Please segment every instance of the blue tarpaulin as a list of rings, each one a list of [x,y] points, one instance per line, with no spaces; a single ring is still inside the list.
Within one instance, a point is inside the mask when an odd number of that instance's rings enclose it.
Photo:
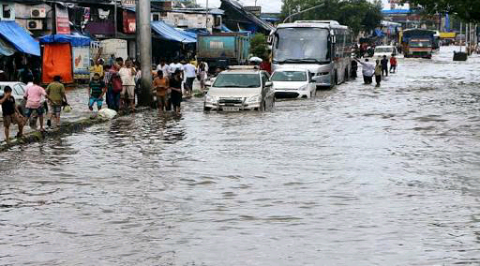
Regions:
[[[195,39],[197,38],[197,33],[188,31],[183,31],[183,35],[184,34],[192,38],[196,38]]]
[[[151,23],[152,29],[154,31],[162,38],[167,40],[179,42],[184,43],[196,43],[197,41],[196,39],[189,35],[168,25],[162,21],[156,21]]]
[[[229,33],[233,31],[231,30],[226,26],[223,24],[221,26],[221,31],[227,33]]]
[[[19,51],[24,53],[33,55],[40,56],[40,46],[38,42],[32,37],[30,35],[26,30],[13,21],[0,21],[0,35],[9,42]]]
[[[57,34],[55,35],[47,35],[40,38],[40,42],[43,43],[69,43],[74,47],[79,47],[90,46],[91,40],[90,38],[82,35],[77,34],[75,35],[65,35]]]
[[[190,29],[185,29],[184,32],[185,32],[191,36],[195,36],[193,37],[197,38],[197,35],[209,35],[210,33],[207,29],[203,28],[188,28]]]
[[[386,36],[385,35],[384,32],[380,29],[375,29],[375,36],[382,37]]]

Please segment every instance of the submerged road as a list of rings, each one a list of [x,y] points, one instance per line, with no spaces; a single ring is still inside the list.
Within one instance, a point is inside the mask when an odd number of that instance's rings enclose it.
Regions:
[[[446,47],[432,60],[400,59],[398,73],[387,78],[380,89],[363,85],[360,78],[329,91],[319,91],[313,100],[277,102],[274,112],[229,114],[203,113],[201,100],[186,101],[183,117],[177,120],[161,118],[153,111],[119,119],[73,135],[28,146],[17,147],[0,154],[0,265],[180,265],[184,266],[305,265],[425,265],[480,264],[480,57],[473,56],[467,63],[452,62],[453,48]]]

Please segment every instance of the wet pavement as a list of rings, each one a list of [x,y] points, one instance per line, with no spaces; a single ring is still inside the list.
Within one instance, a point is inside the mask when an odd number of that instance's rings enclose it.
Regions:
[[[474,56],[465,63],[452,62],[453,48],[446,47],[433,60],[401,59],[397,74],[387,78],[380,88],[362,85],[360,78],[329,91],[319,91],[314,100],[277,102],[274,112],[229,114],[203,113],[201,100],[194,99],[184,103],[183,117],[179,119],[159,118],[154,110],[89,128],[84,132],[27,146],[20,146],[0,154],[0,264],[67,265],[339,265],[423,265],[480,264],[480,179],[480,57]]]

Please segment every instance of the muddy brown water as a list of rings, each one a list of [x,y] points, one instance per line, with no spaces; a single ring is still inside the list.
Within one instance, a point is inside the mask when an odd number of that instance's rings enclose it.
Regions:
[[[465,63],[452,63],[452,48],[445,48],[432,60],[400,59],[398,73],[387,78],[381,88],[362,85],[360,79],[342,85],[331,91],[319,91],[315,100],[277,102],[274,113],[203,114],[201,100],[186,101],[182,119],[161,119],[153,112],[142,113],[90,128],[83,132],[33,145],[18,147],[0,154],[0,265],[239,265],[423,265],[480,264],[480,58],[475,56]]]

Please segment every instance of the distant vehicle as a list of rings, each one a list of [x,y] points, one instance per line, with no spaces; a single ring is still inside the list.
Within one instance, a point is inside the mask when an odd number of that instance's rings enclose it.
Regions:
[[[406,47],[404,54],[406,58],[426,58],[431,59],[432,57],[433,51],[433,47],[431,41],[428,39],[411,39],[409,43]]]
[[[204,102],[204,110],[207,111],[213,110],[230,112],[246,110],[251,110],[264,111],[273,109],[275,101],[273,85],[269,80],[269,74],[265,71],[258,70],[251,68],[244,67],[228,70],[223,72],[218,75],[205,97]]]
[[[406,58],[412,57],[423,58],[432,58],[432,55],[435,50],[439,49],[439,45],[436,31],[429,30],[423,29],[408,29],[403,31],[402,43],[404,54]]]
[[[12,88],[12,95],[15,99],[16,104],[19,106],[20,111],[24,114],[25,112],[25,107],[26,101],[24,97],[26,90],[26,84],[25,84],[21,82],[0,82],[0,98],[3,98],[4,94],[4,88],[8,86]]]
[[[212,74],[217,68],[226,69],[232,65],[241,65],[248,64],[250,45],[250,38],[242,33],[217,33],[210,35],[198,35],[197,40],[197,61],[199,62],[203,61],[208,63],[209,70]]]
[[[293,23],[280,24],[270,35],[269,40],[272,46],[273,60],[273,71],[285,69],[301,69],[308,70],[314,75],[313,78],[316,82],[317,87],[333,87],[348,80],[351,66],[351,50],[354,45],[351,32],[347,26],[342,26],[338,22],[329,20],[321,21],[297,21]]]
[[[316,85],[314,80],[312,80],[312,76],[308,70],[291,70],[286,69],[275,71],[272,75],[271,80],[273,83],[273,87],[275,91],[275,98],[311,98],[315,96],[316,90]]]
[[[393,55],[397,55],[398,54],[397,50],[395,46],[377,46],[374,51],[374,57],[380,57],[387,56],[387,58],[389,58]]]

